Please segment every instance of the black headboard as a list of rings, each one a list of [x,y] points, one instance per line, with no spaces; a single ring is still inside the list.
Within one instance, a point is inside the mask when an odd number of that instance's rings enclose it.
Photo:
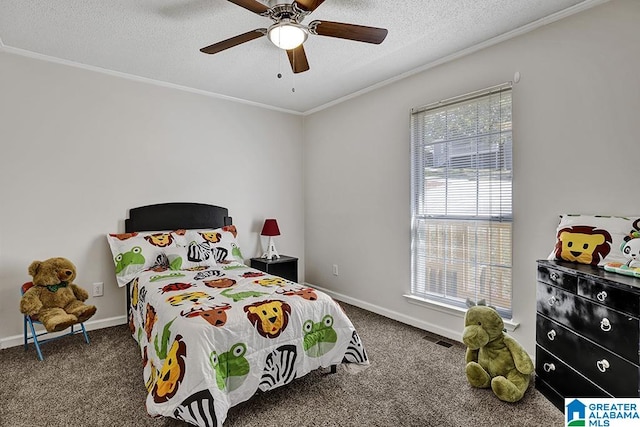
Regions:
[[[228,209],[218,206],[196,203],[173,202],[145,206],[130,209],[129,218],[125,220],[125,232],[159,231],[183,229],[197,229],[218,228],[232,224],[232,218],[228,216]],[[128,283],[126,287],[127,297],[127,315],[130,315],[131,290]]]
[[[232,218],[228,216],[228,209],[218,206],[196,203],[185,203],[177,202],[171,203],[156,204],[129,209],[129,218],[125,220],[125,232],[156,231],[184,229],[194,229],[217,228],[232,224]]]

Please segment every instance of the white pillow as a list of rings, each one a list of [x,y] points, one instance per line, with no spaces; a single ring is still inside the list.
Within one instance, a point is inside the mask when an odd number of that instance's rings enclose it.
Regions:
[[[625,262],[626,258],[622,252],[621,246],[624,242],[624,238],[633,230],[634,223],[640,220],[638,216],[629,217],[613,216],[568,214],[561,216],[560,222],[556,230],[556,242],[553,250],[549,256],[548,260],[560,260],[602,266],[609,262]]]
[[[174,231],[163,231],[161,232],[149,232],[114,234],[107,234],[108,242],[112,253],[117,281],[120,287],[124,286],[141,272],[158,266],[158,260],[162,260],[164,252],[169,248],[174,248],[181,244],[184,237]]]

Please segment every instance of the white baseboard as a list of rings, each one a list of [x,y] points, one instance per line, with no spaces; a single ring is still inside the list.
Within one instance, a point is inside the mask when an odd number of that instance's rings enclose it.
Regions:
[[[449,339],[462,343],[462,331],[445,328],[440,325],[438,325],[400,313],[341,294],[309,283],[305,281],[305,285],[323,292],[335,299],[394,320],[422,329],[429,332],[437,334]],[[535,354],[529,354],[535,366]]]
[[[406,324],[428,331],[462,343],[462,331],[458,330],[450,329],[419,319],[382,307],[359,300],[309,283],[305,281],[305,285],[319,290],[331,296],[332,298],[383,316],[400,322]]]
[[[104,319],[100,319],[84,322],[85,327],[88,331],[126,324],[127,322],[127,317],[124,315]],[[16,335],[0,339],[0,349],[3,349],[18,346],[23,344],[23,335]],[[60,336],[64,334],[64,332],[59,333],[51,333],[50,337]]]

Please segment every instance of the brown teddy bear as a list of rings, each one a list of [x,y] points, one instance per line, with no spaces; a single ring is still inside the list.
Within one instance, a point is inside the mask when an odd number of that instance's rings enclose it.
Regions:
[[[28,273],[33,277],[33,286],[23,295],[20,304],[20,311],[31,316],[37,315],[38,320],[42,323],[48,332],[62,331],[73,324],[84,322],[96,313],[96,307],[92,305],[87,305],[83,303],[88,297],[88,293],[77,285],[72,283],[76,276],[76,268],[72,262],[65,258],[57,257],[42,261],[33,261],[28,269]]]

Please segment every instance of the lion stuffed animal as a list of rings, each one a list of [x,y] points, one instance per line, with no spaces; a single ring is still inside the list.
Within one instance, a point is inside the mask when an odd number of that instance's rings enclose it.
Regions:
[[[41,261],[33,261],[28,269],[28,273],[33,277],[33,286],[23,294],[20,304],[20,311],[25,314],[36,316],[48,332],[61,331],[74,324],[84,322],[96,313],[96,306],[83,304],[88,298],[88,292],[72,282],[76,277],[76,267],[67,259],[59,257]]]
[[[466,375],[469,382],[473,387],[486,388],[491,387],[494,393],[500,400],[508,402],[515,402],[521,399],[528,387],[534,368],[532,361],[528,354],[517,341],[503,332],[504,324],[502,319],[494,308],[480,303],[476,305],[472,305],[465,314],[465,326],[463,334],[463,341],[467,347],[466,356]]]

